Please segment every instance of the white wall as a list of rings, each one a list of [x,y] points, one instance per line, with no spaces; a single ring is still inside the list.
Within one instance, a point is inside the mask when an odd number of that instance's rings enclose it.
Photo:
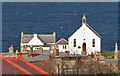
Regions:
[[[68,49],[68,45],[63,45],[58,45],[59,52],[61,52],[70,51]],[[66,49],[62,47],[64,46],[65,47],[66,46]]]
[[[100,38],[91,30],[84,24],[72,35],[72,36],[68,38],[69,46],[70,53],[76,53],[81,54],[82,51],[82,46],[85,41],[86,45],[86,48],[87,54],[91,54],[92,51],[94,53],[96,51],[100,52],[101,48],[101,38]],[[73,47],[74,39],[76,39],[76,47]],[[92,42],[93,39],[95,39],[95,47],[92,46],[93,43]],[[79,45],[81,48],[79,50],[78,47]]]

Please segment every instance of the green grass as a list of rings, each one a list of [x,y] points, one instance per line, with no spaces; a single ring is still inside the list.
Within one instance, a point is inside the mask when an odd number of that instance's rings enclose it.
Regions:
[[[114,51],[102,51],[102,55],[108,58],[114,58]]]

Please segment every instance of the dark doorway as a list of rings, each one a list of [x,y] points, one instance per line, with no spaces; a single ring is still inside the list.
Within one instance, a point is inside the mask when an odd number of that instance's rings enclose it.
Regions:
[[[84,41],[83,46],[83,52],[86,52],[86,43]]]

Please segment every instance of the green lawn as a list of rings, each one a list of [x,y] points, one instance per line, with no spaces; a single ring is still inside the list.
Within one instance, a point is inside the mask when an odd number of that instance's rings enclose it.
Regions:
[[[114,51],[102,51],[102,55],[106,57],[113,58],[114,58]]]

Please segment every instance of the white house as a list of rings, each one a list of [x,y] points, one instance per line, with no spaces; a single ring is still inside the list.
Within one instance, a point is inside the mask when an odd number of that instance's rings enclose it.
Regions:
[[[63,38],[62,38],[55,44],[58,46],[59,52],[63,52],[68,51],[68,41]]]
[[[75,54],[73,53],[77,54],[81,54],[82,52],[86,52],[87,54],[91,54],[93,51],[93,53],[98,52],[102,51],[101,50],[101,36],[93,29],[86,23],[86,19],[85,14],[82,19],[82,26],[74,33],[68,38],[68,41],[70,53]]]
[[[24,44],[25,45],[27,50],[31,50],[30,49],[31,44],[33,46],[33,50],[37,50],[40,46],[41,44],[43,48],[43,50],[49,50],[50,45],[55,45],[56,39],[55,32],[52,33],[54,34],[23,34],[23,31],[21,34],[21,44],[20,42],[21,50],[22,52],[23,48]]]

